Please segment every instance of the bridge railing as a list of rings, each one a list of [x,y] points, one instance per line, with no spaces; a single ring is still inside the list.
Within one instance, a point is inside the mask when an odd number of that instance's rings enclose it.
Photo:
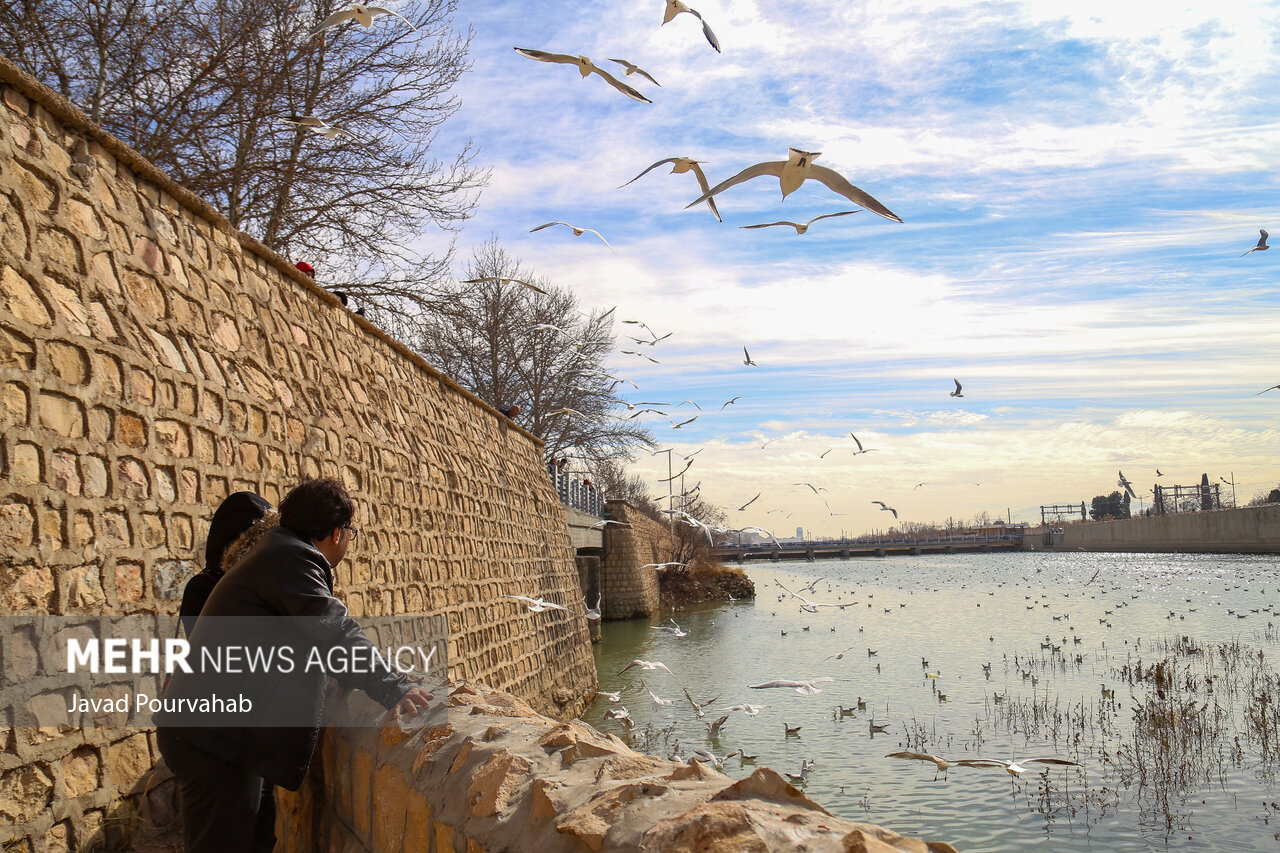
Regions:
[[[790,550],[811,548],[820,549],[831,549],[869,547],[879,547],[887,545],[903,545],[907,546],[1005,542],[1020,542],[1023,538],[1022,533],[1005,533],[1001,534],[965,534],[936,537],[864,537],[833,540],[779,542],[780,547]],[[727,542],[717,546],[725,550],[744,550],[773,548],[773,543],[762,543],[738,544]]]
[[[548,463],[547,468],[552,484],[564,505],[598,517],[604,517],[604,496],[587,481],[578,479],[553,463]]]

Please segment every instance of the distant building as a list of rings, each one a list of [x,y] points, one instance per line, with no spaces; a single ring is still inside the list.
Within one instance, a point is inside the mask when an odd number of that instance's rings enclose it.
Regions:
[[[805,540],[805,533],[803,527],[797,527],[796,529],[795,538],[798,540]]]

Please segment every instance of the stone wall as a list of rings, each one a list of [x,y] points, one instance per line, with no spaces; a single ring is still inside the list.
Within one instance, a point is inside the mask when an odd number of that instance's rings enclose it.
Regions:
[[[1207,553],[1261,553],[1280,554],[1280,505],[1263,506],[1134,518],[1111,521],[1086,522],[1066,525],[1056,547],[1072,550],[1081,549],[1093,551]]]
[[[603,734],[579,721],[560,723],[537,715],[524,702],[479,684],[461,684],[448,699],[448,721],[408,731],[398,728],[326,729],[310,778],[298,793],[279,796],[281,853],[369,853],[402,849],[428,853],[480,853],[484,851],[627,851],[737,853],[741,851],[903,853],[946,853],[955,849],[943,842],[927,843],[877,827],[837,818],[763,766],[738,782],[708,766],[679,764],[634,752],[615,736]]]
[[[564,512],[547,479],[540,443],[349,310],[285,261],[234,230],[213,210],[0,57],[0,552],[0,611],[44,612],[93,621],[134,615],[169,632],[183,583],[198,567],[211,510],[232,490],[253,489],[275,503],[300,477],[322,475],[340,478],[357,498],[362,536],[337,573],[339,593],[362,622],[416,614],[448,638],[449,676],[482,679],[553,715],[573,716],[595,685],[595,672]],[[0,706],[0,843],[8,850],[88,849],[106,814],[158,755],[151,732],[73,724],[56,730],[13,727],[16,709]],[[18,682],[43,693],[41,701],[66,702],[68,685],[54,676],[31,680],[47,650],[38,636],[0,636],[0,687],[11,697]],[[532,615],[503,594],[543,595],[572,609]]]
[[[667,527],[655,521],[624,501],[612,499],[606,503],[608,518],[627,523],[630,527],[610,526],[605,529],[605,544],[601,570],[602,613],[605,619],[618,619],[649,616],[657,612],[659,601],[657,573],[654,569],[639,569],[642,565],[666,561],[674,550],[670,532]]]

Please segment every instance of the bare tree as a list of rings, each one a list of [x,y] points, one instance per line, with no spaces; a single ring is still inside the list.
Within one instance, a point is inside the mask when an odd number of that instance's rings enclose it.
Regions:
[[[0,7],[0,51],[81,107],[95,120],[183,184],[221,209],[232,224],[282,254],[319,263],[322,281],[336,282],[382,312],[408,312],[431,299],[443,262],[410,257],[400,248],[429,225],[447,229],[469,216],[484,175],[474,168],[472,147],[440,157],[430,150],[440,126],[458,107],[448,92],[467,67],[470,33],[453,30],[454,0],[414,0],[398,9],[419,31],[387,15],[367,29],[350,22],[309,39],[315,25],[336,8],[334,0],[193,0],[9,0]],[[290,115],[314,115],[352,134],[327,138],[282,121]]]
[[[522,279],[546,291],[540,295],[517,284],[489,282],[450,285],[425,321],[416,345],[427,359],[497,408],[520,405],[519,423],[545,440],[548,454],[580,456],[588,463],[615,457],[628,457],[633,448],[652,446],[653,440],[647,429],[617,416],[625,404],[617,391],[620,382],[603,367],[614,346],[611,311],[583,314],[573,293],[533,275],[492,240],[477,248],[465,278],[497,277]]]

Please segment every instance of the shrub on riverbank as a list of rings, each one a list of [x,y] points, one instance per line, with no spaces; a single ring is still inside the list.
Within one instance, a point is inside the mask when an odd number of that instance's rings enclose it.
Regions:
[[[694,604],[710,601],[726,601],[731,597],[737,599],[755,598],[754,584],[741,569],[726,567],[718,563],[698,562],[686,569],[668,569],[659,574],[660,607],[678,609]]]

